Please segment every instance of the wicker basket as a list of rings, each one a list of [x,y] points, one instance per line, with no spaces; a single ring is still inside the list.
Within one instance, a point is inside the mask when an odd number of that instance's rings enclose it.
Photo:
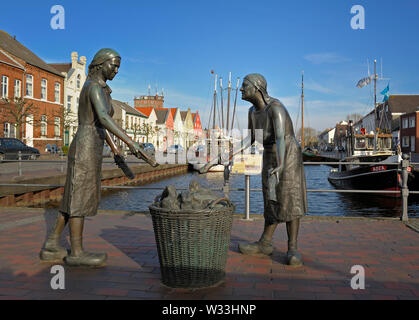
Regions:
[[[179,288],[199,288],[212,286],[222,280],[225,276],[225,268],[231,233],[234,206],[228,199],[218,199],[217,203],[223,200],[228,203],[228,207],[199,210],[178,210],[174,211],[153,206],[149,207],[152,218],[162,277],[162,283],[168,287]]]

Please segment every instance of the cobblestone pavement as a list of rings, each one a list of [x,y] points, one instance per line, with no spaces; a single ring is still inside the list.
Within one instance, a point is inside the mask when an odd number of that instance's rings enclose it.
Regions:
[[[38,254],[47,232],[53,225],[57,211],[38,209],[9,209],[1,208],[0,216],[0,299],[201,299],[242,300],[255,299],[281,300],[291,299],[419,299],[419,234],[396,219],[348,219],[335,217],[325,218],[307,217],[301,223],[299,242],[304,261],[304,267],[289,267],[285,263],[287,245],[285,225],[279,226],[274,238],[275,251],[272,257],[254,256],[244,256],[237,251],[237,244],[242,241],[256,241],[263,228],[263,219],[256,219],[250,222],[235,217],[227,263],[225,281],[217,287],[193,290],[168,288],[162,285],[159,264],[151,219],[149,215],[100,212],[96,217],[88,218],[85,227],[85,249],[95,252],[108,252],[108,265],[103,268],[72,268],[65,266],[65,290],[52,290],[50,284],[53,276],[50,272],[52,264],[40,263]],[[365,267],[365,290],[353,290],[350,285],[353,275],[350,271],[355,264]],[[68,247],[68,231],[62,243]]]

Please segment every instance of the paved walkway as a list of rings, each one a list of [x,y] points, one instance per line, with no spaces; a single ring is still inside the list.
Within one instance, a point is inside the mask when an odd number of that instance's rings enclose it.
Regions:
[[[299,240],[305,266],[296,268],[285,265],[286,241],[285,225],[280,226],[274,238],[275,251],[272,257],[244,256],[237,252],[237,244],[241,241],[253,241],[258,238],[263,227],[263,219],[248,222],[235,217],[227,265],[225,281],[217,287],[195,290],[169,289],[160,283],[160,269],[150,215],[100,212],[96,217],[88,218],[85,228],[85,248],[92,251],[108,253],[108,266],[100,269],[76,268],[65,267],[65,290],[51,290],[50,282],[53,276],[50,272],[51,264],[40,263],[38,253],[47,232],[54,225],[56,210],[30,209],[2,209],[0,211],[0,299],[220,299],[224,300],[239,299],[412,299],[419,300],[419,234],[397,220],[387,219],[365,219],[332,217],[328,218],[306,217],[301,224]],[[353,276],[350,271],[353,265],[363,265],[366,274],[365,290],[353,290],[349,284]]]

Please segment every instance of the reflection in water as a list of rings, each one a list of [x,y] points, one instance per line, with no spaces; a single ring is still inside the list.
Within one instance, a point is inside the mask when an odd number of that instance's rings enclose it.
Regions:
[[[369,194],[349,194],[327,193],[316,193],[308,192],[309,215],[337,216],[392,217],[399,217],[401,210],[401,201],[397,199],[377,196]],[[147,211],[149,206],[157,195],[159,195],[165,186],[172,184],[178,189],[187,189],[192,179],[197,179],[200,184],[207,188],[222,189],[223,185],[223,173],[210,173],[202,175],[195,173],[190,173],[173,177],[159,181],[154,182],[144,186],[147,187],[159,188],[159,190],[139,190],[137,189],[116,191],[102,197],[99,209],[143,211]],[[311,165],[305,167],[306,176],[308,189],[335,189],[327,180],[330,168],[326,166]],[[258,213],[263,215],[263,201],[262,192],[255,192],[250,193],[250,212],[253,214]],[[243,213],[245,209],[244,206],[244,192],[240,191],[230,191],[230,199],[236,204],[236,213]],[[230,184],[231,188],[244,188],[244,176],[238,175],[232,175],[230,179]],[[409,202],[409,217],[419,217],[419,203],[416,199]],[[250,187],[253,189],[261,189],[261,176],[251,176],[250,181]],[[220,197],[223,193],[219,191]]]

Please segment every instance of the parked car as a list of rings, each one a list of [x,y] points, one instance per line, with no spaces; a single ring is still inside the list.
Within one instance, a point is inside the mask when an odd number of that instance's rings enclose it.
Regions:
[[[184,152],[184,148],[180,145],[176,145],[178,144],[174,145],[171,145],[171,146],[167,148],[167,153],[170,154],[175,154],[180,152]]]
[[[155,157],[155,148],[153,144],[151,143],[140,143],[140,145],[144,150],[144,152],[148,155],[152,157]]]
[[[38,149],[26,145],[21,141],[14,138],[0,138],[0,161],[5,160],[19,160],[19,151],[21,151],[22,156],[21,160],[29,160],[27,159],[35,160],[41,155]]]

